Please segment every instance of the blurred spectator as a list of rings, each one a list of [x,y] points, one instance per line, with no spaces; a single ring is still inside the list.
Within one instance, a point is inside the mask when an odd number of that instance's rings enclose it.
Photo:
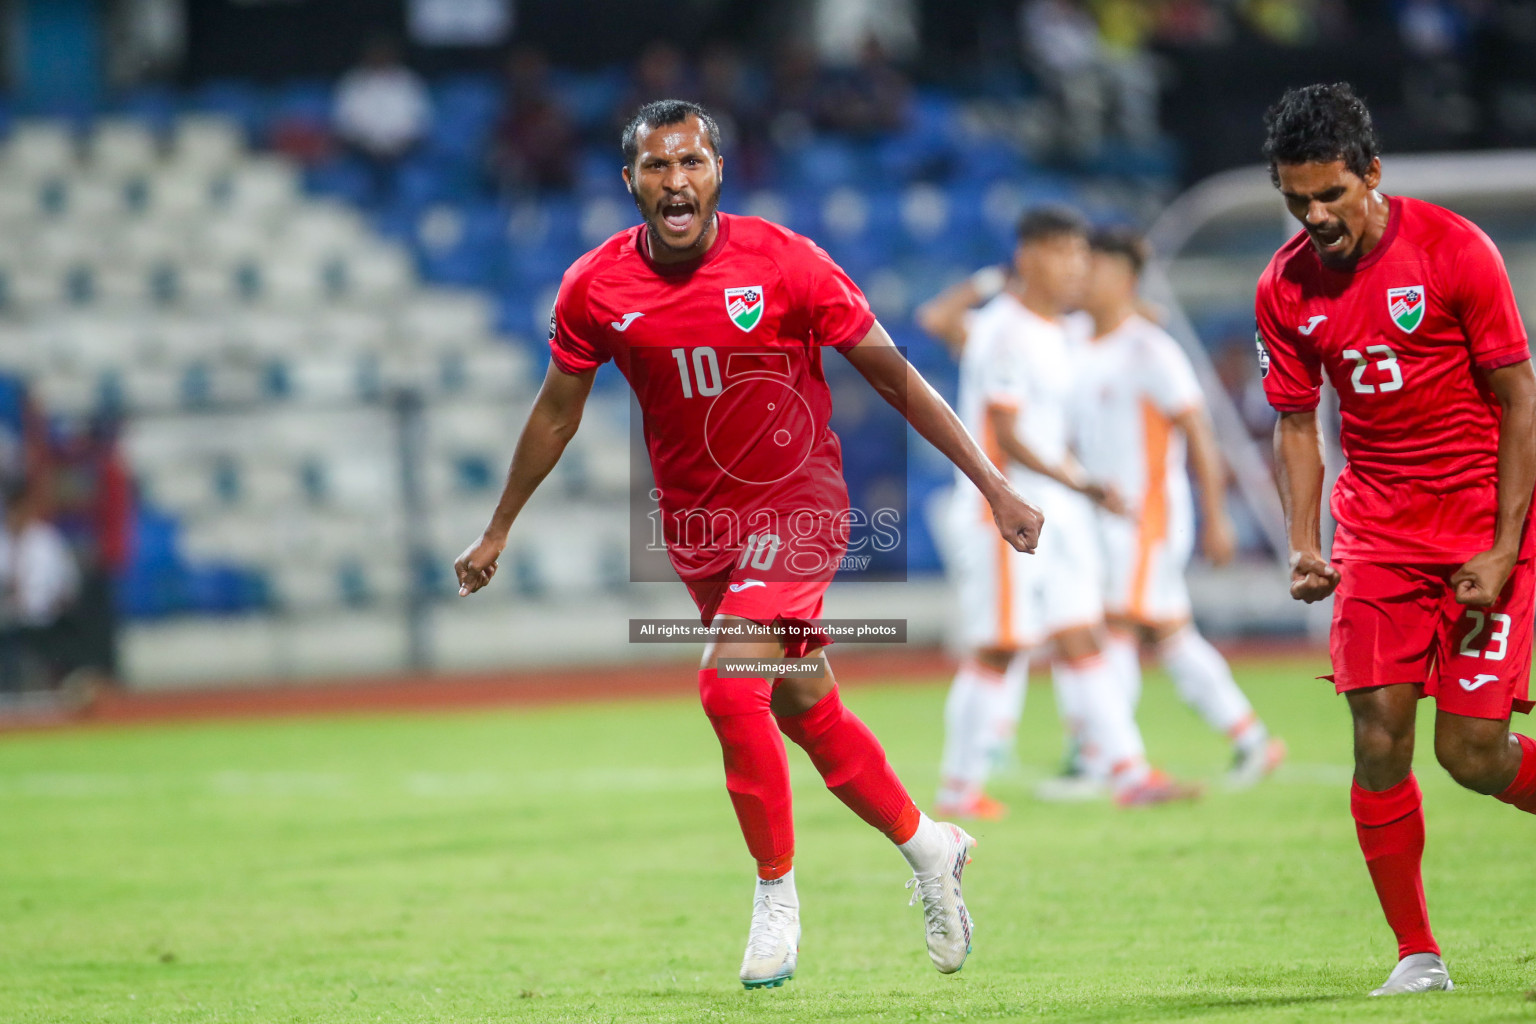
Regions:
[[[502,113],[493,132],[489,157],[491,174],[503,193],[569,189],[575,180],[579,136],[571,114],[556,97],[549,83],[549,63],[542,52],[533,47],[519,47],[510,54],[506,67],[506,95]]]
[[[1073,157],[1090,158],[1100,151],[1107,128],[1112,125],[1116,135],[1137,143],[1152,141],[1158,134],[1157,115],[1158,84],[1155,66],[1144,45],[1153,24],[1140,9],[1145,5],[1106,0],[1099,11],[1109,28],[1109,37],[1102,36],[1100,24],[1082,0],[1026,0],[1018,14],[1025,55],[1049,94],[1056,109],[1057,133],[1061,147]]]
[[[1249,22],[1258,33],[1273,42],[1287,46],[1300,46],[1311,42],[1317,38],[1317,3],[1313,0],[1247,0],[1244,11]]]
[[[118,443],[117,423],[105,415],[70,430],[56,430],[53,437],[52,458],[57,523],[72,547],[81,569],[80,596],[67,631],[68,653],[61,661],[68,670],[87,669],[96,677],[117,678],[116,613],[112,581],[127,566],[131,552],[133,501],[131,478]]]
[[[856,64],[849,68],[832,70],[828,75],[821,105],[821,121],[826,127],[861,137],[877,136],[902,130],[907,121],[911,89],[906,76],[890,59],[878,38],[873,35],[866,37]]]
[[[1111,121],[1118,136],[1135,144],[1148,145],[1156,141],[1159,133],[1158,118],[1158,75],[1154,60],[1147,49],[1154,22],[1149,6],[1140,0],[1100,0],[1096,7],[1101,46],[1101,66],[1112,100]]]
[[[62,533],[48,519],[52,502],[52,480],[45,421],[31,399],[25,380],[13,374],[0,372],[0,502],[3,506],[3,523],[0,527],[0,690],[12,691],[57,681],[61,674],[53,669],[55,645],[46,643],[79,593],[79,573]]]
[[[638,108],[648,102],[666,98],[693,99],[695,94],[689,81],[688,69],[683,54],[670,43],[655,41],[648,45],[641,54],[633,70],[631,83],[614,113],[613,122],[617,128],[622,128]]]
[[[774,145],[781,150],[792,149],[804,143],[814,131],[821,98],[821,77],[815,53],[808,45],[792,40],[781,47],[776,55],[772,74],[770,106],[771,114],[770,134]]]
[[[397,44],[392,39],[380,37],[367,44],[360,64],[341,79],[336,92],[334,118],[337,135],[368,167],[372,175],[376,201],[393,194],[395,172],[400,161],[416,148],[427,133],[432,115],[431,102],[423,79],[403,64]]]
[[[699,64],[699,100],[714,116],[721,130],[723,147],[730,156],[735,167],[732,173],[739,181],[750,184],[758,182],[766,169],[769,117],[764,102],[738,52],[727,44],[715,43],[705,48]]]
[[[1177,47],[1213,46],[1229,41],[1232,33],[1225,9],[1207,0],[1166,0],[1155,7],[1154,35],[1160,44]]]
[[[1460,10],[1447,0],[1404,0],[1397,13],[1398,30],[1407,51],[1413,56],[1428,60],[1438,60],[1455,56],[1467,40],[1467,23]]]

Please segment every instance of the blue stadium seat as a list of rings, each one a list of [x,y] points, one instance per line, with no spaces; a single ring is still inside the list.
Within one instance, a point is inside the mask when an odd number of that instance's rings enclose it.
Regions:
[[[296,120],[327,127],[332,123],[333,91],[329,83],[318,80],[297,80],[279,87],[273,97],[269,113],[270,121]]]
[[[182,105],[180,97],[170,89],[163,87],[146,86],[129,90],[116,97],[111,106],[116,113],[138,120],[162,138],[168,134]]]
[[[780,156],[780,179],[813,190],[825,190],[867,179],[864,173],[868,165],[858,147],[843,138],[821,136]]]
[[[367,206],[372,194],[372,180],[366,168],[358,160],[345,156],[341,156],[304,168],[304,187],[309,193],[341,199],[359,206]]]
[[[474,182],[463,165],[422,155],[407,160],[398,169],[395,180],[396,193],[395,200],[402,208],[420,210],[434,203],[466,201],[475,194]]]
[[[625,91],[627,75],[621,67],[592,72],[575,72],[556,69],[551,72],[550,81],[554,91],[571,112],[584,135],[605,135],[611,129],[615,109]]]

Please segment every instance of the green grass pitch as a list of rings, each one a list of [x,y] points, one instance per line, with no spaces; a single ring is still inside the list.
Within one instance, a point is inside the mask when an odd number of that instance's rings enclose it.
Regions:
[[[973,826],[981,845],[965,882],[977,926],[974,955],[961,975],[941,978],[928,963],[900,856],[824,791],[805,758],[793,747],[804,933],[798,977],[781,990],[744,992],[735,978],[748,921],[752,874],[724,793],[713,734],[691,700],[437,715],[197,724],[0,737],[0,1022],[66,1022],[919,1021],[1536,1021],[1536,935],[1529,886],[1536,821],[1450,784],[1421,743],[1419,767],[1428,817],[1427,886],[1439,937],[1461,992],[1385,1000],[1362,998],[1393,966],[1395,949],[1372,895],[1347,812],[1348,736],[1345,709],[1306,661],[1241,665],[1239,677],[1293,756],[1279,776],[1248,794],[1213,793],[1197,806],[1120,811],[1106,804],[1055,806],[1032,802],[1027,785],[1056,764],[1060,739],[1049,689],[1032,687],[1020,739],[1021,771],[995,788],[1014,808],[1007,822]],[[855,686],[847,700],[877,731],[921,803],[935,783],[943,686]],[[1153,673],[1141,716],[1154,759],[1176,771],[1216,779],[1227,752]]]

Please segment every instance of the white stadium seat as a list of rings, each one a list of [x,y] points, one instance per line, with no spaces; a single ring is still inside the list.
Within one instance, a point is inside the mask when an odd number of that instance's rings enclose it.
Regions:
[[[145,181],[146,193],[146,212],[159,219],[197,217],[206,213],[210,204],[213,189],[211,177],[200,167],[172,167],[160,171]]]
[[[124,180],[118,177],[100,174],[71,176],[65,184],[65,211],[70,219],[100,222],[108,222],[126,213],[128,209],[127,188]]]
[[[325,348],[347,353],[375,352],[385,348],[391,336],[392,325],[387,313],[375,307],[345,304],[333,304],[315,312],[310,318],[315,340]]]
[[[278,308],[311,307],[325,300],[329,295],[324,262],[307,255],[274,253],[255,265],[258,283],[258,293],[262,301]]]
[[[391,243],[378,242],[366,249],[356,252],[346,259],[343,270],[346,292],[353,301],[396,300],[415,283],[415,272],[408,254],[398,246]]]
[[[186,114],[178,118],[173,134],[171,156],[175,164],[181,167],[210,173],[228,169],[240,160],[244,152],[244,137],[238,126],[227,118],[205,114]]]
[[[365,218],[344,202],[303,196],[297,166],[284,158],[247,154],[242,129],[222,116],[180,116],[165,145],[139,121],[101,119],[80,145],[64,121],[19,121],[0,155],[0,367],[25,369],[49,414],[83,415],[115,400],[125,414],[124,453],[148,501],[183,519],[185,556],[195,561],[232,561],[265,572],[287,608],[334,608],[340,601],[398,602],[411,583],[404,558],[397,425],[388,394],[397,387],[425,393],[429,450],[421,468],[433,496],[460,493],[449,524],[434,512],[431,541],[446,564],[484,525],[487,491],[497,488],[531,398],[537,369],[527,351],[495,335],[493,303],[480,292],[422,286],[409,250],[373,232]],[[583,513],[551,498],[548,510],[573,567],[566,571],[553,549],[528,552],[524,561],[551,586],[575,594],[612,583],[615,551],[611,525],[582,540]],[[589,493],[617,493],[628,447],[591,422],[572,455]],[[590,231],[613,219],[617,205],[601,201],[583,208]]]
[[[298,195],[298,172],[289,162],[275,157],[255,157],[237,166],[227,177],[224,190],[228,210],[247,215],[275,215],[288,211],[294,204]]]
[[[102,119],[95,124],[88,139],[87,152],[89,161],[96,170],[120,176],[143,173],[153,168],[159,161],[159,144],[148,128],[141,122],[129,119]]]
[[[77,160],[77,147],[74,135],[64,123],[59,121],[31,120],[19,122],[13,126],[4,153],[5,170],[16,176],[31,180],[65,174],[72,170]]]

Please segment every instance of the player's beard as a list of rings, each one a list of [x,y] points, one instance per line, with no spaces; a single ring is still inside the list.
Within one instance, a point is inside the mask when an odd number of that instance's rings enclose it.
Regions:
[[[676,246],[666,241],[657,224],[661,221],[667,200],[660,200],[653,209],[647,210],[637,192],[633,197],[636,205],[647,225],[648,243],[653,252],[659,249],[676,256],[702,255],[705,250],[711,224],[716,215],[720,196],[721,187],[718,183],[709,196],[692,196],[696,207],[696,216],[701,226],[698,237],[688,246]]]

